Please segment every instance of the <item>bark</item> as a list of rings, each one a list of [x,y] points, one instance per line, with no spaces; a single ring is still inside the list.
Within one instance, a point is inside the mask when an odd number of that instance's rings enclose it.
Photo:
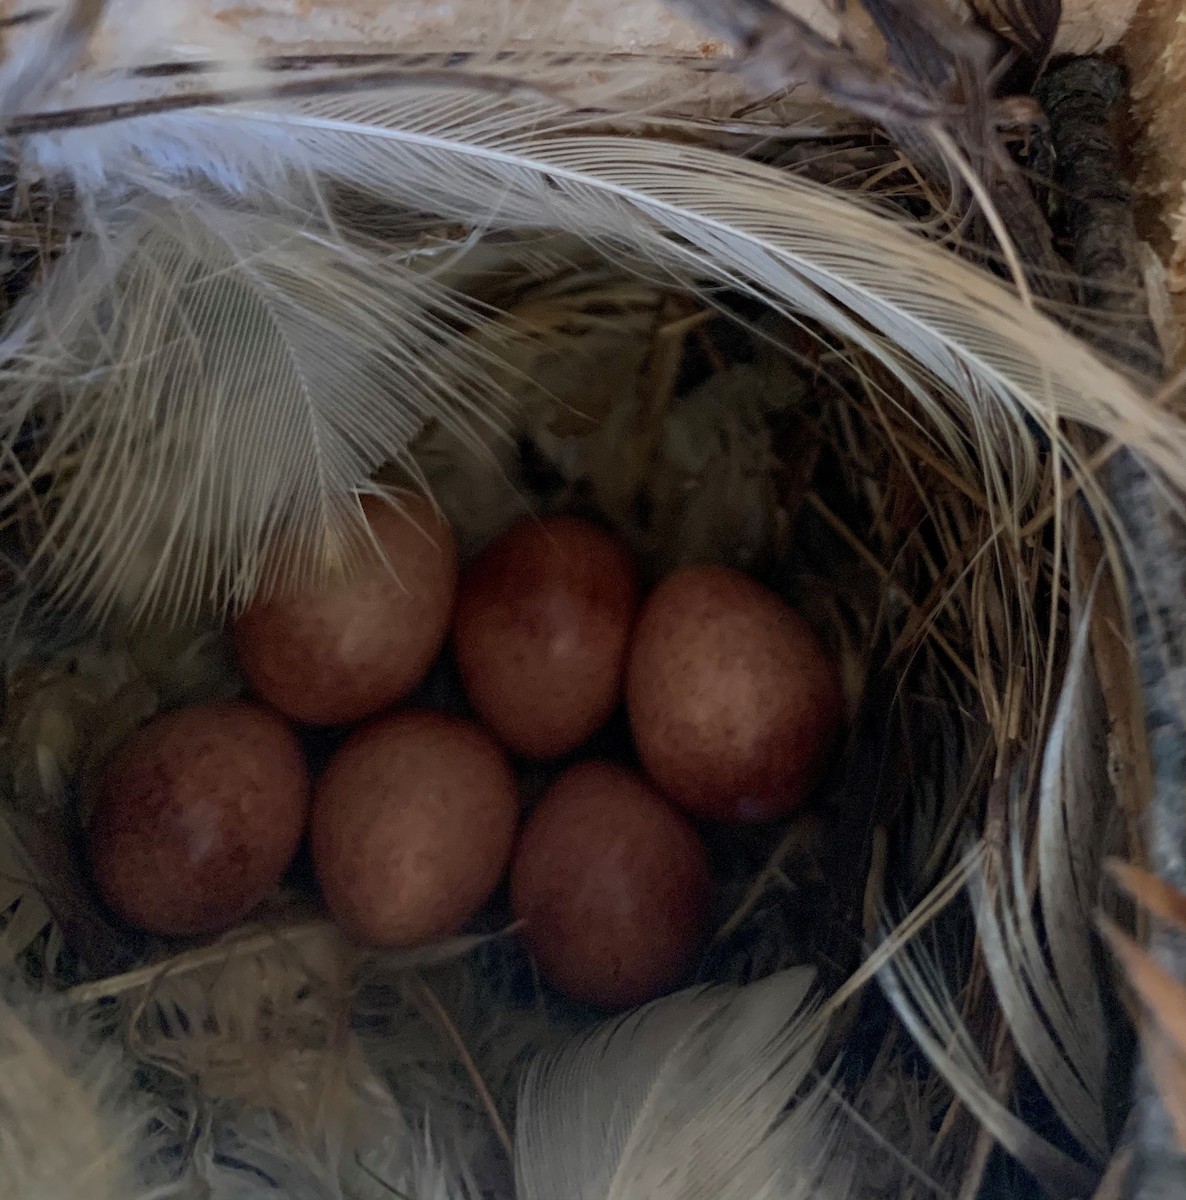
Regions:
[[[1125,89],[1121,69],[1096,59],[1075,59],[1047,75],[1039,94],[1048,114],[1057,162],[1056,183],[1062,189],[1075,266],[1083,282],[1083,304],[1090,312],[1115,318],[1115,325],[1082,329],[1102,350],[1137,371],[1149,373],[1160,368],[1159,353],[1143,290],[1130,186],[1125,177],[1115,129]],[[1170,496],[1134,455],[1121,453],[1110,463],[1107,484],[1120,521],[1132,547],[1129,586],[1137,638],[1136,661],[1145,701],[1154,783],[1146,812],[1146,838],[1151,868],[1172,885],[1186,890],[1186,602],[1186,527]],[[1186,1196],[1186,1152],[1178,1143],[1144,1061],[1138,1065],[1134,1088],[1134,1155],[1126,1189],[1127,1200],[1165,1200]],[[1177,978],[1186,979],[1186,938],[1165,929],[1153,929],[1149,949]]]

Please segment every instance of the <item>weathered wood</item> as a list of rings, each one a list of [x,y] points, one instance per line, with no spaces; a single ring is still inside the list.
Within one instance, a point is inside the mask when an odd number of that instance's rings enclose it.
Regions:
[[[1097,59],[1075,59],[1057,68],[1044,79],[1039,94],[1048,114],[1057,161],[1056,182],[1062,190],[1068,227],[1074,243],[1074,265],[1083,282],[1083,305],[1091,314],[1115,318],[1114,325],[1081,324],[1081,331],[1106,352],[1139,372],[1160,371],[1160,357],[1142,285],[1131,193],[1118,148],[1114,119],[1125,89],[1121,69]],[[1134,455],[1121,453],[1112,460],[1106,483],[1131,549],[1129,588],[1137,637],[1136,659],[1144,697],[1154,780],[1146,816],[1146,838],[1151,866],[1163,879],[1186,890],[1186,525],[1167,492]],[[1167,1200],[1186,1196],[1186,1153],[1177,1141],[1144,1062],[1137,1070],[1134,1099],[1135,1148],[1125,1194],[1132,1200]],[[1186,939],[1163,928],[1153,930],[1149,949],[1166,968],[1186,980]]]

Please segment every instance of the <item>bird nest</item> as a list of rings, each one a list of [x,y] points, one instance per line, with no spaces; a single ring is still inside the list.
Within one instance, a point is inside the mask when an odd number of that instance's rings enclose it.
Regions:
[[[9,988],[0,1012],[0,1177],[13,1197],[47,1197],[64,1164],[88,1164],[84,1195],[344,1196],[953,1196],[1025,1194],[1035,1177],[1052,1195],[1087,1195],[1125,1152],[1135,1054],[1125,986],[1097,932],[1105,910],[1122,956],[1135,954],[1123,892],[1149,897],[1139,874],[1108,883],[1107,859],[1141,863],[1152,770],[1132,632],[1154,611],[1139,534],[1118,500],[1117,463],[1135,461],[1163,500],[1178,494],[1186,432],[1115,362],[1140,341],[1124,314],[1068,306],[1053,280],[975,214],[976,189],[937,175],[882,130],[831,114],[822,129],[793,106],[706,134],[678,121],[624,135],[588,115],[529,146],[519,126],[554,119],[549,100],[450,92],[455,127],[476,102],[512,110],[497,150],[471,162],[475,198],[448,192],[435,160],[408,142],[401,204],[354,181],[334,192],[326,222],[357,254],[347,286],[327,286],[311,350],[330,362],[335,404],[366,383],[348,338],[349,289],[400,295],[373,331],[398,340],[389,379],[412,387],[422,360],[437,396],[405,454],[378,464],[373,480],[428,489],[455,529],[464,562],[523,513],[594,516],[631,545],[648,584],[685,563],[724,562],[776,590],[806,618],[841,666],[848,723],[826,777],[805,806],[771,825],[704,830],[719,893],[706,948],[678,993],[611,1022],[541,984],[500,893],[465,933],[439,944],[381,953],[349,942],[326,917],[300,859],[277,896],[230,935],[194,944],[153,938],[119,925],[92,893],[80,846],[104,762],[127,735],[159,712],[244,692],[222,616],[262,584],[257,561],[228,578],[191,484],[225,485],[191,438],[212,435],[228,475],[258,466],[250,428],[202,402],[217,371],[252,365],[213,331],[226,314],[264,340],[256,284],[316,308],[278,210],[249,211],[199,193],[128,200],[103,239],[36,210],[26,226],[43,252],[17,302],[23,331],[9,366],[7,552],[14,581],[0,746],[0,955]],[[414,701],[462,713],[464,701],[446,657]],[[184,327],[195,339],[162,373],[129,356],[138,337],[178,344]],[[593,749],[629,761],[626,724],[615,717]],[[493,171],[512,151],[538,164],[543,183]],[[555,772],[537,764],[518,773],[528,804]],[[648,138],[653,159],[633,173],[613,155]],[[1045,164],[1046,133],[1012,147],[1024,165]],[[1056,232],[1068,247],[1080,232],[1055,193]],[[399,114],[407,129],[442,117],[431,105]],[[137,541],[129,515],[152,508],[157,522]],[[501,188],[500,221],[470,219]],[[1070,322],[1105,348],[1099,357],[1062,327]],[[281,498],[300,519],[300,479]],[[259,271],[225,282],[230,262]]]

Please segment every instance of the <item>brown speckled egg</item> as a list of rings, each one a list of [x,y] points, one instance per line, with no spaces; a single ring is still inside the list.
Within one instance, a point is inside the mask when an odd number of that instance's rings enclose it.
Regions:
[[[629,631],[637,606],[637,581],[630,554],[622,543],[593,524],[575,517],[522,521],[493,541],[465,574],[460,588],[453,637],[457,664],[469,700],[486,725],[511,750],[536,760],[557,757],[577,747],[605,722],[619,701]]]
[[[700,947],[713,892],[706,853],[693,827],[638,774],[609,762],[591,761],[572,766],[553,785],[526,823],[511,868],[511,900],[516,917],[525,922],[524,935],[543,976],[563,993],[601,1008],[622,1008],[645,1002],[680,983]]]
[[[648,774],[668,797],[695,814],[722,821],[754,822],[777,818],[794,809],[818,782],[842,720],[843,702],[838,670],[806,622],[771,591],[736,570],[705,565],[681,570],[662,580],[644,605],[632,640],[626,682],[627,707],[638,752]]]
[[[509,859],[519,816],[516,782],[500,748],[482,729],[468,722],[434,712],[409,712],[378,718],[355,733],[332,758],[316,790],[310,829],[310,843],[317,877],[328,906],[345,931],[362,941],[385,947],[408,946],[452,934],[477,913],[499,883]]]
[[[250,703],[230,702],[191,707],[163,715],[133,735],[116,752],[106,769],[102,790],[87,832],[94,880],[108,904],[131,923],[161,935],[191,935],[217,933],[233,926],[273,892],[297,850],[307,812],[310,787],[302,750],[290,728],[274,713]]]
[[[446,639],[459,570],[452,531],[424,497],[402,498],[400,512],[375,497],[365,497],[362,508],[386,559],[374,553],[345,579],[316,592],[278,595],[253,605],[235,624],[235,644],[242,669],[257,694],[293,719],[309,725],[335,725],[358,720],[390,706],[407,696],[423,679]]]

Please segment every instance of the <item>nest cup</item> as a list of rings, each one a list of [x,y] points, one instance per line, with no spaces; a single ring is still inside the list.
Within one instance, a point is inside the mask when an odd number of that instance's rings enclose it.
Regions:
[[[774,589],[804,616],[841,666],[846,731],[811,799],[786,820],[703,831],[720,890],[706,946],[684,983],[714,1004],[713,1019],[771,1020],[759,1000],[781,986],[785,1009],[755,1053],[776,1161],[821,1195],[915,1196],[1025,1193],[1036,1174],[1054,1194],[1086,1194],[1111,1160],[1127,1118],[1132,1035],[1094,927],[1099,904],[1124,912],[1103,881],[1106,858],[1140,859],[1142,793],[1148,770],[1123,539],[1097,467],[1108,429],[1065,410],[1079,360],[1055,363],[1048,418],[1015,402],[1037,367],[995,390],[955,359],[904,300],[898,327],[854,291],[812,304],[813,282],[779,292],[760,262],[750,276],[677,249],[667,263],[644,262],[645,247],[533,225],[485,236],[457,235],[445,218],[339,194],[342,227],[386,238],[413,271],[463,298],[452,315],[489,403],[475,424],[433,419],[376,481],[427,489],[453,525],[464,563],[523,513],[585,515],[612,529],[632,547],[647,586],[686,563],[726,563]],[[347,942],[321,912],[306,863],[299,858],[279,894],[230,935],[193,944],[146,937],[113,920],[90,887],[79,845],[104,761],[126,735],[162,710],[245,694],[223,624],[208,612],[178,624],[119,605],[96,632],[43,615],[10,653],[1,743],[6,790],[0,864],[0,957],[14,981],[0,1020],[0,1062],[31,1063],[26,1084],[0,1083],[0,1115],[30,1121],[39,1089],[59,1098],[63,1136],[110,1149],[84,1200],[206,1180],[216,1195],[427,1195],[425,1180],[448,1180],[449,1196],[526,1193],[523,1139],[549,1134],[539,1065],[604,1031],[606,1017],[560,997],[537,977],[499,892],[464,935],[433,946],[382,954]],[[862,133],[797,144],[804,198],[859,238],[883,232],[895,264],[954,262],[941,296],[979,279],[968,314],[1008,296],[1008,265],[986,252],[972,265],[933,243],[952,233],[949,211],[890,140]],[[644,1039],[659,1057],[646,1088],[680,1052],[680,1009],[669,1000],[625,1019],[620,1038],[667,1011],[679,1036],[666,1043],[661,1018]],[[410,702],[467,712],[447,653]],[[583,751],[631,762],[630,737],[621,713]],[[564,764],[519,766],[527,805]],[[613,1091],[623,1064],[606,1052],[583,1089]],[[712,1113],[712,1065],[685,1079]],[[22,511],[24,544],[37,543],[46,506]],[[305,741],[315,766],[337,745],[330,732]]]

